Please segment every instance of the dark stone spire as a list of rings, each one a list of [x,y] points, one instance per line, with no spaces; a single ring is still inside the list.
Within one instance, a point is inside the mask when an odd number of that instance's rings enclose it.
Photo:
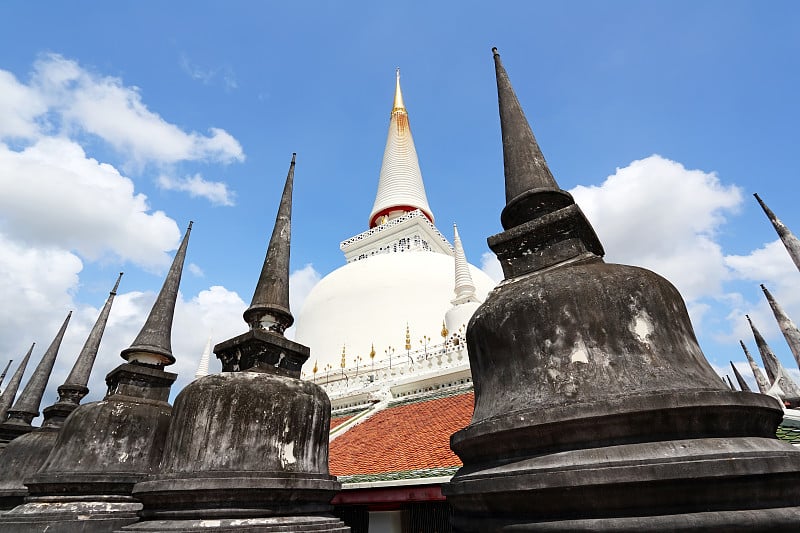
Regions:
[[[99,349],[100,344],[108,319],[109,314],[123,273],[119,273],[118,277],[73,367],[65,382],[58,388],[59,396],[59,401],[66,401],[78,405],[80,401],[88,392],[87,384]]]
[[[743,377],[735,366],[731,360],[730,364],[733,371],[736,379],[741,391],[750,392],[751,390]]]
[[[132,495],[143,503],[142,522],[126,527],[125,531],[228,531],[246,526],[254,531],[271,532],[344,532],[349,530],[340,520],[332,516],[330,502],[341,486],[328,471],[328,447],[330,423],[330,400],[322,389],[314,383],[300,379],[300,368],[309,355],[309,348],[285,338],[282,331],[289,324],[288,299],[289,222],[291,210],[291,191],[295,160],[293,156],[268,252],[251,307],[244,316],[251,328],[245,333],[216,345],[214,351],[223,364],[223,372],[195,379],[176,397],[172,420],[158,473],[135,485]]]
[[[560,190],[546,162],[507,75],[497,49],[493,48],[502,138],[504,165],[506,200],[507,206],[522,200],[521,195],[533,190]]]
[[[191,220],[169,270],[168,274],[143,327],[131,346],[121,352],[121,356],[127,361],[133,363],[155,364],[165,366],[173,364],[175,360],[171,348],[171,336],[174,313],[189,238],[193,224]]]
[[[475,392],[474,411],[469,425],[451,436],[451,447],[464,464],[441,490],[453,508],[452,527],[459,532],[512,531],[594,531],[733,530],[744,516],[753,517],[761,531],[795,528],[800,509],[800,451],[773,438],[784,413],[773,397],[731,391],[706,360],[696,340],[685,305],[678,291],[667,280],[646,269],[602,262],[602,247],[588,222],[569,195],[558,188],[524,124],[524,118],[495,50],[508,202],[500,218],[505,231],[489,238],[490,248],[499,256],[505,276],[471,317],[466,336]]]
[[[488,241],[500,260],[506,279],[575,258],[603,257],[604,250],[593,229],[569,193],[559,188],[549,169],[517,99],[496,49],[493,49],[496,72],[501,127],[502,133],[507,204],[501,214],[501,223],[507,231],[500,242],[497,235]],[[519,250],[528,250],[527,254],[519,254]]]
[[[760,394],[766,394],[770,387],[770,383],[764,375],[742,340],[739,340],[740,344],[747,359],[757,384]]]
[[[250,307],[243,314],[244,319],[251,329],[262,329],[274,331],[281,334],[295,321],[289,309],[289,276],[290,254],[292,198],[296,154],[293,153],[265,259],[254,293]]]
[[[0,387],[4,381],[8,371],[10,367],[13,362],[13,359],[10,359],[0,375]]]
[[[72,314],[70,310],[55,338],[45,352],[22,392],[8,413],[8,420],[0,425],[0,443],[7,443],[20,436],[33,430],[31,423],[40,413],[39,407],[52,371],[64,335]]]
[[[726,383],[732,391],[737,391],[737,390],[733,384],[729,376],[726,373],[725,380],[726,378]]]
[[[59,432],[49,425],[36,432],[37,442],[30,442],[41,450],[53,446],[40,467],[23,480],[28,493],[23,504],[0,516],[0,529],[12,531],[43,531],[53,529],[63,531],[112,532],[137,520],[141,504],[130,495],[135,483],[158,471],[172,415],[172,408],[169,402],[170,389],[178,375],[164,371],[164,366],[175,361],[171,349],[173,313],[192,224],[190,223],[176,254],[165,281],[145,324],[132,346],[120,354],[127,362],[110,371],[106,376],[107,392],[103,400],[79,405],[66,418]],[[18,486],[9,488],[9,497],[19,497]],[[48,434],[57,436],[54,443],[48,442]],[[4,484],[0,480],[0,497]],[[65,401],[54,406],[65,406]]]
[[[9,443],[3,454],[3,461],[0,461],[0,509],[9,509],[21,504],[28,491],[24,484],[26,479],[37,472],[48,457],[55,444],[58,432],[62,427],[66,419],[78,406],[81,400],[88,392],[87,383],[99,346],[103,332],[122,273],[118,278],[67,379],[58,389],[59,397],[58,402],[43,409],[44,417],[41,428],[23,435]]]
[[[800,405],[800,387],[791,379],[786,371],[748,315],[745,315],[749,323],[768,376],[773,387],[776,383],[781,391],[784,399],[790,403],[792,407]]]
[[[777,217],[761,199],[756,192],[754,196],[768,217],[780,238],[796,267],[800,270],[800,240],[791,232],[787,226],[780,221]]]
[[[89,391],[87,386],[92,368],[95,361],[113,302],[123,273],[120,273],[113,288],[110,293],[70,373],[63,384],[57,388],[59,396],[57,403],[44,409],[44,420],[41,426],[60,428],[68,415],[79,405],[81,400]]]
[[[788,344],[798,366],[800,369],[800,331],[767,289],[763,283],[761,287],[768,301],[785,339]]]
[[[8,385],[0,395],[0,423],[4,422],[7,419],[8,411],[13,403],[27,365],[33,350],[35,344],[33,342],[31,346],[13,375]]]
[[[250,307],[244,313],[244,319],[251,328],[248,332],[223,342],[215,346],[214,353],[221,362],[224,372],[247,370],[259,365],[271,366],[296,377],[300,377],[300,369],[309,356],[309,348],[290,341],[283,336],[283,331],[294,322],[289,309],[289,269],[291,234],[292,193],[296,155],[293,153],[268,249]]]

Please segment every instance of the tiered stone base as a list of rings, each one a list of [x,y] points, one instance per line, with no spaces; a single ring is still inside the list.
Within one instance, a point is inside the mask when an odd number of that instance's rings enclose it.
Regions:
[[[29,502],[4,514],[0,523],[0,530],[18,533],[40,533],[44,532],[63,533],[110,533],[138,520],[138,511],[142,510],[142,505],[131,498],[115,497],[93,501],[64,501],[64,497],[50,500],[41,497],[33,502]]]
[[[454,509],[454,526],[459,532],[530,531],[673,531],[690,532],[713,531],[796,531],[800,522],[800,507],[785,505],[800,502],[800,452],[775,439],[748,437],[742,438],[693,439],[631,444],[565,451],[517,460],[498,465],[460,470],[443,490]]]

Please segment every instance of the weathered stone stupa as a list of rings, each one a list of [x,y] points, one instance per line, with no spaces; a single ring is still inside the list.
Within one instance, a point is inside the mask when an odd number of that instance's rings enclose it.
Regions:
[[[22,392],[8,412],[8,418],[0,426],[0,449],[5,448],[9,442],[35,429],[31,423],[40,414],[39,409],[44,392],[55,362],[65,332],[72,314],[70,310],[53,341],[45,352]]]
[[[41,427],[10,442],[3,453],[0,463],[0,509],[10,509],[21,504],[28,491],[23,481],[37,472],[49,455],[55,443],[58,434],[67,416],[78,407],[82,398],[89,392],[87,385],[93,364],[96,357],[114,297],[122,274],[120,274],[66,381],[58,389],[59,397],[56,403],[44,409],[44,419]]]
[[[126,527],[124,531],[206,531],[210,530],[268,532],[342,532],[350,530],[329,513],[332,509],[330,502],[340,485],[328,472],[328,440],[330,420],[330,402],[324,391],[314,383],[300,380],[300,368],[309,356],[309,349],[285,338],[282,332],[294,322],[289,309],[289,268],[291,201],[295,162],[293,156],[265,260],[250,307],[243,314],[250,331],[216,345],[214,352],[222,362],[224,372],[199,378],[186,387],[176,398],[173,419],[158,474],[136,485],[133,495],[143,502],[143,521]]]
[[[451,446],[465,464],[443,489],[454,510],[453,526],[461,532],[520,531],[693,531],[732,530],[747,522],[749,531],[796,531],[800,513],[800,451],[774,437],[783,412],[775,399],[759,394],[730,391],[708,364],[697,343],[684,303],[676,289],[665,279],[643,268],[604,263],[601,242],[571,196],[559,188],[548,168],[495,49],[495,60],[503,143],[507,204],[500,217],[505,231],[488,239],[506,275],[469,322],[467,341],[475,388],[475,409],[470,425],[452,436]]]
[[[749,315],[745,315],[751,329],[771,385],[770,389],[786,401],[792,407],[800,405],[800,389],[797,385],[791,378],[760,332],[753,323]]]
[[[24,503],[0,517],[0,530],[27,532],[60,531],[71,532],[109,532],[137,520],[142,505],[130,495],[135,483],[157,470],[170,422],[172,409],[168,402],[170,388],[177,375],[164,371],[163,367],[175,361],[171,349],[171,334],[173,315],[191,228],[191,222],[179,247],[161,290],[142,329],[131,346],[120,353],[127,362],[112,370],[106,377],[108,392],[103,400],[82,405],[75,409],[65,422],[47,459],[37,473],[24,481],[30,492]]]

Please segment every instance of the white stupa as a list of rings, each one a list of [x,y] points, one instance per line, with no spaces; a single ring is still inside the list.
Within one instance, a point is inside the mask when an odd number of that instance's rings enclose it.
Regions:
[[[398,71],[394,101],[375,203],[370,213],[368,230],[340,243],[347,263],[323,278],[312,290],[297,316],[295,339],[311,348],[310,362],[317,378],[355,367],[365,369],[380,364],[387,365],[391,356],[394,365],[405,363],[431,347],[444,342],[448,335],[463,334],[467,321],[495,284],[491,278],[478,268],[467,263],[456,233],[456,251],[434,225],[434,216],[428,204],[418,160],[401,91]]]

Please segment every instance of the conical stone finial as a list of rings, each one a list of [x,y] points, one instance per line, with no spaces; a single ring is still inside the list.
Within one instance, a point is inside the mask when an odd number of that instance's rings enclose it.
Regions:
[[[778,374],[778,362],[776,357],[766,342],[766,341],[754,324],[749,315],[745,315],[751,329],[764,365],[770,383],[774,382]]]
[[[475,294],[475,286],[470,273],[468,264],[458,230],[457,225],[454,223],[454,246],[455,252],[454,256],[455,270],[455,299],[451,302],[455,305],[472,301],[477,301]]]
[[[761,287],[769,303],[775,317],[799,368],[800,368],[800,331],[767,289],[763,283]]]
[[[190,221],[187,229],[169,270],[168,274],[143,327],[131,346],[120,353],[121,357],[131,363],[135,362],[165,366],[173,364],[175,360],[171,348],[171,337],[174,312],[176,302],[189,239],[193,223]]]
[[[250,306],[244,313],[244,319],[251,329],[262,329],[275,332],[282,335],[286,328],[290,327],[294,320],[289,308],[289,276],[291,229],[292,197],[296,155],[293,153],[268,249]]]
[[[731,360],[730,364],[733,371],[736,379],[741,391],[747,392],[751,391],[747,383],[741,374],[735,366]]]
[[[547,164],[504,68],[497,48],[493,48],[501,126],[504,162],[506,201],[509,205],[521,195],[531,190],[545,189],[560,190]]]
[[[0,423],[4,422],[8,416],[8,411],[13,403],[27,365],[35,345],[35,341],[31,346],[13,375],[8,385],[0,395]]]
[[[780,221],[777,217],[755,192],[754,196],[769,219],[779,236],[796,267],[800,270],[800,240],[791,232],[787,226]]]
[[[766,395],[770,387],[770,384],[753,358],[743,341],[739,340],[740,344],[744,352],[752,371],[760,393]]]
[[[87,384],[95,361],[110,312],[123,273],[120,272],[116,281],[73,367],[65,381],[58,389],[59,395],[59,402],[65,402],[78,405],[80,401],[88,392]]]
[[[792,406],[797,405],[800,400],[800,388],[790,377],[763,337],[753,323],[749,316],[745,315],[750,325],[766,370],[771,382],[773,386],[777,383],[785,398]]]
[[[13,362],[13,359],[10,359],[0,375],[0,385],[1,387],[5,379],[8,370],[9,370],[10,366]]]
[[[506,279],[568,261],[604,256],[604,250],[594,230],[569,193],[560,189],[548,167],[515,94],[496,48],[493,48],[497,82],[499,110],[501,124],[507,204],[501,214],[501,222],[506,232],[489,238],[489,245],[499,258]]]
[[[209,374],[209,362],[210,356],[212,349],[212,338],[213,337],[209,336],[204,350],[201,357],[195,376],[196,380]]]
[[[31,421],[40,414],[39,409],[44,392],[51,373],[64,335],[72,314],[70,310],[53,341],[44,354],[25,387],[17,400],[9,411],[9,419],[6,424],[14,423],[30,427]]]
[[[726,373],[725,380],[726,378],[726,383],[732,391],[737,391],[736,387],[734,386],[732,381],[728,375]]]

